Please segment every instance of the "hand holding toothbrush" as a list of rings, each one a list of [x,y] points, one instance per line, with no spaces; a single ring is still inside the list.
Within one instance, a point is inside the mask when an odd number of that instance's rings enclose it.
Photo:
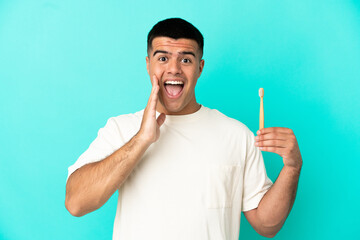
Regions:
[[[279,155],[283,158],[284,165],[300,171],[302,166],[302,159],[298,143],[296,137],[294,133],[291,129],[282,127],[276,127],[264,128],[264,118],[263,101],[264,91],[262,88],[259,90],[260,102],[260,128],[257,132],[257,136],[255,138],[255,146],[260,147],[260,150],[275,153]]]

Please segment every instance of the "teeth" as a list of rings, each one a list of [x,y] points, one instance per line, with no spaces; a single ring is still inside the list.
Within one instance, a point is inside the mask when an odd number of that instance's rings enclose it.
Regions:
[[[183,85],[184,83],[181,81],[166,81],[165,84],[170,84],[175,85],[179,84]]]

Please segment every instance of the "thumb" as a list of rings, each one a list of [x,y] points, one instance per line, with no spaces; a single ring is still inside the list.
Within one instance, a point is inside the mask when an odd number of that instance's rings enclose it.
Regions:
[[[164,113],[162,113],[158,116],[157,120],[157,124],[158,122],[159,127],[164,123],[166,116]]]

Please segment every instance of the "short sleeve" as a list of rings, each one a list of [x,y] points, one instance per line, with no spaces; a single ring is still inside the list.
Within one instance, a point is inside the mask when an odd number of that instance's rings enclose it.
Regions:
[[[114,152],[124,144],[124,138],[121,134],[117,125],[116,118],[110,118],[107,122],[105,126],[99,130],[96,139],[91,143],[89,147],[77,160],[73,165],[68,168],[68,175],[67,180],[73,172],[85,165],[89,163],[100,161],[104,159],[110,155]]]
[[[243,212],[251,210],[257,208],[262,198],[272,185],[272,181],[268,178],[265,167],[262,154],[258,147],[254,146],[255,140],[255,136],[249,129],[249,133],[247,139],[247,150],[245,162],[244,173],[244,179],[242,207]]]

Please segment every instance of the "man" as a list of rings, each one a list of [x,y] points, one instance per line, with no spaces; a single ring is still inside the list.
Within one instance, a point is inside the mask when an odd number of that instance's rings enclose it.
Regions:
[[[259,131],[256,138],[246,126],[237,120],[227,117],[216,110],[210,109],[197,103],[194,89],[204,67],[203,52],[203,38],[200,32],[191,24],[181,19],[176,18],[164,20],[156,24],[148,34],[148,56],[146,57],[147,69],[152,82],[152,91],[145,109],[136,113],[123,115],[109,119],[105,127],[99,130],[98,136],[90,146],[69,169],[66,191],[65,206],[73,216],[81,216],[100,208],[117,189],[119,193],[117,209],[114,225],[113,239],[238,239],[241,211],[256,231],[263,236],[272,237],[278,232],[284,223],[294,202],[302,161],[297,141],[292,131],[286,128],[266,128]],[[283,157],[284,166],[274,185],[267,176],[259,146],[262,151],[274,152]]]

